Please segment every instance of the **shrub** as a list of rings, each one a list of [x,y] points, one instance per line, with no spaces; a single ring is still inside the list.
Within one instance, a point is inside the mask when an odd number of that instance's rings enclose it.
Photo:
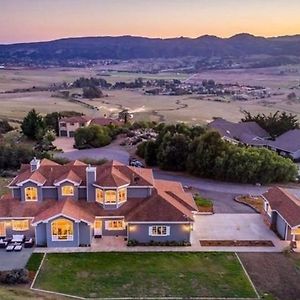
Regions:
[[[5,271],[0,272],[0,282],[4,284],[25,284],[29,282],[29,272],[25,269],[15,269],[17,270]]]
[[[194,198],[196,205],[202,207],[212,207],[213,205],[212,201],[210,199],[202,198],[201,196],[197,195],[195,195]]]

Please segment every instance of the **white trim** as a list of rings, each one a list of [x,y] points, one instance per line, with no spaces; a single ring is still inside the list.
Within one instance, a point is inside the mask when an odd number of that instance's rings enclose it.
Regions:
[[[67,182],[71,183],[75,186],[79,186],[81,184],[82,180],[78,183],[79,182],[75,182],[71,180],[67,179],[64,179],[58,182],[56,182],[55,181],[54,186],[58,186],[57,187],[61,185],[61,183]]]
[[[30,219],[34,219],[34,217],[0,217],[0,221],[3,220],[15,220],[13,219],[17,220]]]
[[[110,186],[112,187],[98,185],[97,183],[93,183],[93,186],[96,187],[106,190],[107,189],[112,190],[110,189],[115,190],[122,188],[127,187],[130,185],[128,184],[127,184],[120,186]]]
[[[126,227],[125,223],[123,219],[118,219],[116,220],[108,220],[104,221],[104,226],[105,230],[110,231],[117,231],[124,230]],[[109,227],[109,223],[111,222],[115,222],[114,221],[118,222],[118,221],[122,222],[122,225],[124,226],[115,228],[113,227]]]
[[[67,239],[63,239],[55,238],[56,236],[51,234],[51,241],[54,242],[63,242],[74,241],[74,234],[72,235],[67,235]]]
[[[95,216],[95,219],[118,219],[123,218],[124,220],[124,216]]]
[[[43,186],[44,184],[47,180],[45,180],[42,184],[36,181],[31,179],[27,179],[27,180],[21,182],[16,184],[16,185],[20,187],[24,185],[25,183],[30,182],[34,183],[38,186]]]
[[[91,225],[91,223],[86,220],[80,219],[76,219],[67,215],[63,214],[57,214],[53,216],[52,216],[47,219],[41,220],[37,222],[33,222],[32,225],[35,226],[41,223],[48,223],[49,221],[58,217],[63,217],[71,220],[75,222],[76,223],[83,222],[89,225]]]
[[[170,226],[164,225],[152,225],[154,226],[149,226],[148,228],[148,232],[149,236],[159,237],[164,236],[170,236]],[[162,228],[164,227],[166,228],[166,232],[167,233],[163,234],[164,233],[158,234],[159,233],[153,234],[153,228],[156,227],[161,227],[161,231],[162,233]]]
[[[194,221],[186,221],[178,222],[162,221],[158,221],[142,222],[131,221],[127,223],[130,224],[151,224],[156,225],[173,224],[187,224],[194,223]]]

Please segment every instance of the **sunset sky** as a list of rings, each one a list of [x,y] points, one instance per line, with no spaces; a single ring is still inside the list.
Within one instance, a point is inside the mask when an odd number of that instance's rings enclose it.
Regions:
[[[206,34],[228,37],[237,33],[248,32],[256,35],[267,36],[290,35],[300,33],[300,0],[0,0],[0,43],[9,43],[31,41],[51,40],[63,37],[117,35],[134,35],[154,37],[173,37],[184,36],[195,37]]]

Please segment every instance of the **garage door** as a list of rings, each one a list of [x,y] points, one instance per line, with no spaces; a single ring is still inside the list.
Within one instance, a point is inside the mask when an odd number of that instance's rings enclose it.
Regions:
[[[69,137],[74,137],[75,132],[74,131],[70,131],[69,133]]]
[[[277,215],[276,225],[276,229],[278,233],[282,239],[285,239],[286,228],[286,224],[284,220],[279,216],[281,215]]]
[[[60,132],[60,136],[66,137],[67,135],[67,131],[65,130],[61,130]]]

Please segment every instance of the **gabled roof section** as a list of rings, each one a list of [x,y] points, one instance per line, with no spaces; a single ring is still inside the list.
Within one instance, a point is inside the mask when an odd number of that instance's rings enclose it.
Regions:
[[[277,187],[273,187],[263,194],[263,195],[270,205],[272,210],[276,210],[286,221],[291,227],[300,225],[300,199],[289,193],[285,190],[281,188]]]
[[[300,129],[293,129],[295,130],[290,130],[277,137],[275,141],[269,141],[268,145],[272,147],[276,148],[280,150],[292,153],[297,151],[300,150]]]
[[[87,166],[87,164],[79,160],[75,160],[70,162],[64,165],[68,166]]]
[[[116,168],[115,168],[113,164],[109,165],[109,164],[103,168],[102,168],[101,173],[99,172],[98,171],[95,184],[104,187],[117,187],[126,185],[130,184],[130,180]]]
[[[85,123],[91,120],[91,118],[86,116],[73,116],[71,117],[64,117],[59,120],[59,122],[74,123]]]
[[[176,182],[161,180],[156,180],[155,185],[156,189],[152,196],[146,199],[128,215],[128,221],[136,222],[140,221],[141,222],[157,221],[184,222],[193,221],[193,212],[198,210],[191,194],[185,193],[180,183]]]
[[[40,165],[41,166],[57,166],[61,165],[51,160],[45,158],[41,160]]]
[[[79,185],[82,181],[82,179],[72,170],[70,170],[61,176],[61,177],[54,181],[54,184],[57,185],[58,185],[63,182],[67,181],[73,183],[75,185]]]
[[[55,217],[59,216],[63,216],[68,217],[76,221],[84,221],[88,223],[93,223],[94,221],[94,216],[85,210],[76,203],[76,201],[70,199],[66,199],[68,200],[59,201],[52,206],[47,209],[36,215],[33,221],[33,224],[37,224],[41,222],[46,222]]]
[[[27,170],[15,178],[10,184],[11,185],[21,185],[26,182],[31,181],[37,184],[38,185],[44,185],[46,181],[46,178],[37,170],[33,172],[29,171],[31,170]]]

